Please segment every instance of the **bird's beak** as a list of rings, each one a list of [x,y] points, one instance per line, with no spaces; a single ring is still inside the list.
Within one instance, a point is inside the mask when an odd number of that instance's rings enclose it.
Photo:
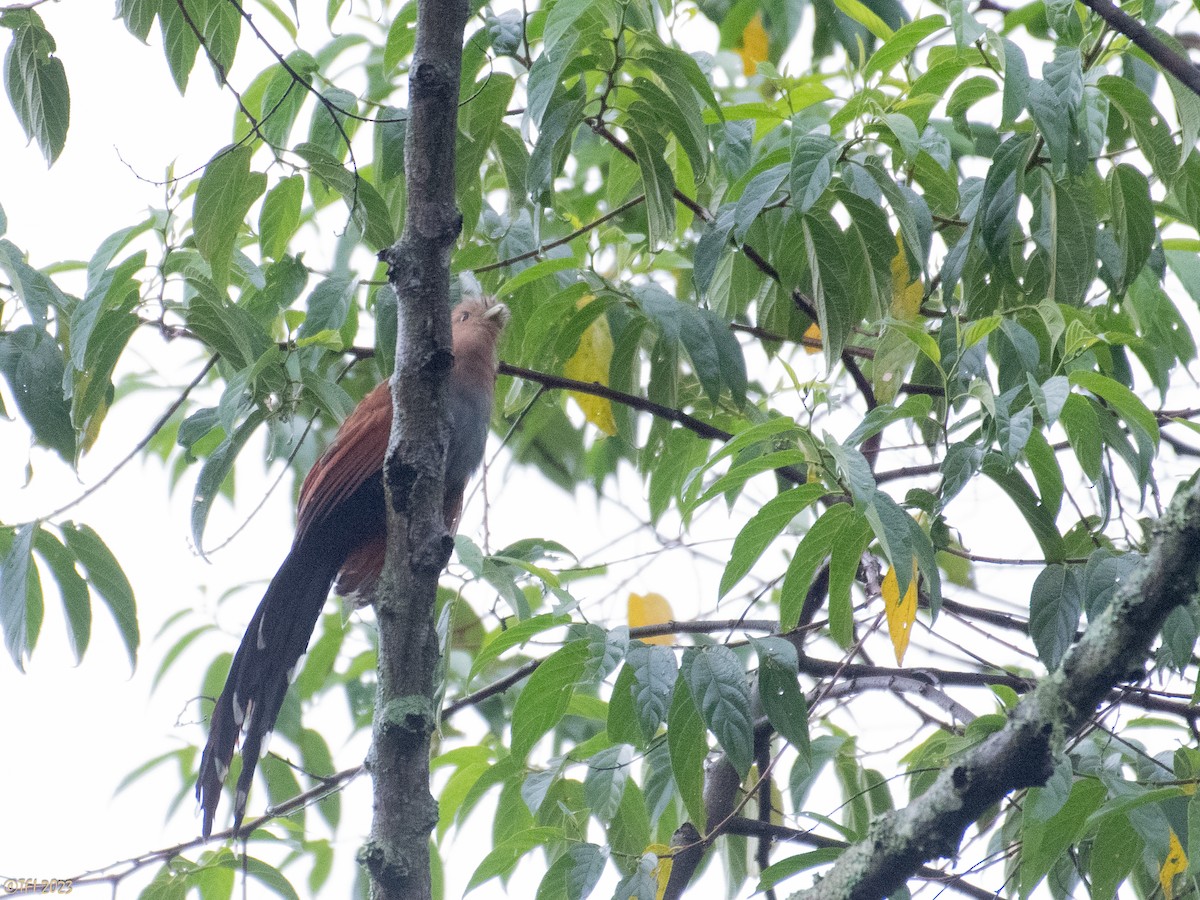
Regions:
[[[484,317],[488,319],[496,319],[500,327],[504,327],[508,322],[510,315],[510,309],[503,303],[496,303],[487,308],[484,313]]]

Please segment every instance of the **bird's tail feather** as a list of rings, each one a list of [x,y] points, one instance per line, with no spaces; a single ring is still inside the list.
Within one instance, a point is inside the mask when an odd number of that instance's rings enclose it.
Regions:
[[[202,835],[209,837],[222,789],[240,735],[245,734],[242,750],[242,766],[234,802],[234,829],[241,828],[247,796],[264,741],[273,728],[287,690],[291,671],[306,649],[337,570],[314,571],[316,556],[294,546],[268,587],[244,635],[225,684],[211,714],[209,737],[202,755],[195,793],[203,813]]]

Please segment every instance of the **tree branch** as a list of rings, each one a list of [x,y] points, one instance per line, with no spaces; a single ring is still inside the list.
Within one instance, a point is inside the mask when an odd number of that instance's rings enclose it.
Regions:
[[[1200,70],[1187,59],[1174,52],[1144,25],[1118,8],[1108,0],[1081,0],[1085,5],[1102,18],[1115,30],[1128,38],[1163,68],[1195,93],[1200,96]]]
[[[930,788],[907,807],[877,819],[864,840],[847,850],[813,887],[796,895],[801,900],[867,900],[891,895],[928,860],[955,855],[967,828],[990,806],[1014,790],[1044,784],[1066,740],[1091,720],[1095,709],[1117,683],[1143,668],[1152,643],[1168,614],[1196,596],[1200,561],[1200,482],[1195,478],[1181,488],[1155,529],[1151,550],[1104,612],[1068,652],[1059,668],[1044,679],[1016,708],[1004,728],[964,754],[941,773]]]

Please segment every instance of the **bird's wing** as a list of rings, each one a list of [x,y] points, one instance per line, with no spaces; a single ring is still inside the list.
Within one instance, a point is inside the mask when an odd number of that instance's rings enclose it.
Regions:
[[[300,542],[309,528],[327,517],[371,479],[380,477],[389,439],[392,416],[391,394],[388,381],[384,381],[369,393],[342,424],[333,442],[308,473],[300,490],[298,505],[296,543]]]

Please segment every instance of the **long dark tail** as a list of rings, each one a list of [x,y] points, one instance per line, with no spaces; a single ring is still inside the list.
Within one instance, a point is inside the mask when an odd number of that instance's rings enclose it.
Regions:
[[[240,828],[248,794],[263,742],[274,726],[286,692],[292,670],[305,651],[341,560],[324,561],[311,549],[294,546],[273,579],[246,630],[223,689],[211,713],[209,737],[201,758],[195,793],[203,811],[203,835],[207,838],[211,833],[215,812],[240,734],[244,734],[242,765],[234,802],[234,829]]]

